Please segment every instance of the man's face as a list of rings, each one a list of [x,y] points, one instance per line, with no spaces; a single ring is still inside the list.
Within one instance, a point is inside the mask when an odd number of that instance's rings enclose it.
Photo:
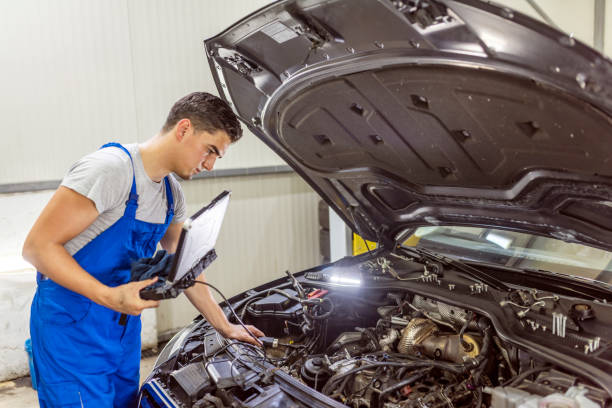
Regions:
[[[183,179],[190,179],[195,175],[205,169],[209,171],[213,169],[216,159],[224,156],[231,143],[231,140],[225,131],[219,130],[212,132],[194,130],[196,129],[192,127],[186,133],[182,142],[182,156],[179,160],[176,173]]]

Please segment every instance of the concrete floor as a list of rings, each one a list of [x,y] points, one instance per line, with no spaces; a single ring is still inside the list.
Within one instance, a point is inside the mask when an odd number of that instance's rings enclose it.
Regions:
[[[36,391],[31,388],[31,380],[29,376],[10,381],[0,382],[0,407],[25,408],[39,407]],[[141,383],[148,376],[151,371],[157,357],[157,355],[152,355],[154,356],[144,357],[141,361],[140,373]]]

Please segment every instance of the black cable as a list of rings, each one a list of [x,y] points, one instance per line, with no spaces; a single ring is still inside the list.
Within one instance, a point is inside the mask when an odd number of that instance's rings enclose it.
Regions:
[[[233,373],[232,369],[235,362],[239,363],[248,370],[251,368],[243,360],[244,356],[249,358],[249,363],[262,363],[258,360],[252,355],[247,353],[241,353],[236,355],[234,359],[230,365],[230,373],[234,382],[242,388],[244,389],[247,380],[248,375],[246,376],[241,373],[237,367],[236,370],[238,374],[243,380],[242,384],[239,383]],[[262,357],[260,354],[256,357]],[[252,373],[256,375],[256,373]],[[265,356],[264,359],[265,362]]]
[[[248,300],[243,307],[242,311],[240,315],[241,319],[244,319],[245,316],[248,308],[250,305],[256,301],[263,299],[263,297],[261,296],[256,296],[253,298]]]
[[[348,382],[350,378],[349,376],[345,377],[340,386],[333,394],[329,395],[330,398],[334,398],[334,399],[341,396],[344,389]]]
[[[360,396],[358,397],[364,398],[367,390],[378,378],[380,375],[379,369],[377,369],[367,385],[356,391],[354,392]]]
[[[477,396],[475,404],[475,408],[481,408],[482,406],[482,404],[483,392],[481,388],[477,388],[476,393],[477,391]]]
[[[265,359],[263,355],[263,351],[257,347],[249,343],[233,339],[232,340],[228,340],[228,344],[227,344],[221,349],[215,352],[211,357],[214,357],[220,353],[226,350],[231,346],[235,345],[239,345],[243,347],[246,347],[254,351],[261,357]],[[247,354],[248,356],[248,353],[244,353]]]
[[[525,371],[517,376],[513,378],[510,379],[501,385],[502,386],[513,386],[518,385],[519,382],[534,374],[553,368],[550,366],[546,365],[544,366],[536,367],[532,369]]]
[[[433,360],[423,360],[419,361],[412,361],[407,363],[395,362],[383,362],[369,363],[336,375],[330,378],[330,379],[325,386],[322,392],[326,394],[332,386],[340,380],[357,372],[370,368],[387,366],[417,368],[424,367],[431,367],[431,366],[445,369],[457,374],[461,374],[466,371],[466,367],[462,365],[456,364],[444,363]]]
[[[384,389],[380,393],[379,398],[379,402],[384,403],[384,397],[390,393],[407,385],[410,385],[421,378],[432,370],[432,368],[426,368],[415,373],[406,379],[400,381]]]
[[[317,306],[322,307],[322,306],[326,301],[330,304],[330,309],[326,312],[325,312],[321,315],[312,314],[307,310],[304,312],[309,315],[307,316],[313,320],[323,320],[329,318],[333,312],[335,308],[333,302],[328,298],[323,298],[320,302],[316,303],[313,307],[313,311],[315,311],[319,308],[316,308]]]
[[[293,287],[301,298],[306,298],[306,294],[302,286],[292,273],[288,270],[285,271],[285,272],[289,278]]]
[[[356,327],[355,330],[367,336],[372,343],[374,347],[374,351],[376,351],[380,349],[380,345],[378,340],[375,335],[369,328],[366,328]]]
[[[256,347],[249,343],[243,342],[236,340],[228,340],[228,343],[222,346],[219,350],[215,351],[211,356],[206,357],[202,354],[196,354],[192,359],[188,360],[185,366],[195,361],[200,358],[204,358],[213,359],[225,351],[231,346],[237,344],[239,344],[243,346],[249,346],[255,348],[257,348]]]
[[[230,373],[231,377],[235,384],[241,387],[242,388],[244,388],[244,383],[240,384],[240,383],[236,378],[233,371],[234,367],[234,363],[237,361],[241,362],[240,361],[238,357],[237,357],[233,359],[230,364]],[[240,375],[241,375],[239,371],[238,373]],[[235,370],[238,371],[238,369]]]
[[[302,303],[304,299],[299,298],[301,297],[291,295],[288,293],[280,289],[274,288],[272,288],[268,290],[268,293],[274,292],[280,294],[285,297],[296,302],[301,303]]]
[[[235,311],[228,300],[222,293],[222,292],[210,283],[201,281],[195,280],[195,283],[203,284],[215,290],[223,299],[225,303],[228,307],[238,322],[243,328],[257,343],[257,344],[261,344],[264,351],[264,356],[267,360],[267,353],[264,346],[253,333],[250,332]]]

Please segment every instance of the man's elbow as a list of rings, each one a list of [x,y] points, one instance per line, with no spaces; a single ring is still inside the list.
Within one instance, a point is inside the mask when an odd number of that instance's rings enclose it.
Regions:
[[[40,243],[35,238],[30,235],[29,234],[23,245],[22,250],[22,255],[23,259],[27,261],[33,265],[36,265],[37,254],[40,253]]]
[[[30,243],[27,239],[23,245],[21,254],[23,259],[31,263],[32,263],[32,257],[33,251]]]

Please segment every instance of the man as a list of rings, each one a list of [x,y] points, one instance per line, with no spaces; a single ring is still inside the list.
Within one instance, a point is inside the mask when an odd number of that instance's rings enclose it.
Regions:
[[[139,383],[140,345],[140,314],[144,309],[157,307],[160,302],[141,299],[138,291],[156,281],[129,282],[131,261],[152,256],[159,241],[168,252],[175,252],[182,224],[186,218],[185,202],[180,185],[170,173],[187,180],[204,169],[211,170],[216,160],[224,155],[231,144],[241,138],[242,130],[236,117],[227,104],[213,95],[197,91],[182,98],[173,106],[161,131],[151,139],[139,145],[108,144],[74,164],[30,231],[23,248],[23,256],[38,269],[38,288],[32,304],[30,327],[40,407],[135,407]],[[224,337],[257,343],[243,327],[229,323],[206,285],[197,284],[185,291],[188,299]],[[264,333],[249,325],[250,332],[259,337]],[[121,314],[129,314],[127,322],[119,322]]]

